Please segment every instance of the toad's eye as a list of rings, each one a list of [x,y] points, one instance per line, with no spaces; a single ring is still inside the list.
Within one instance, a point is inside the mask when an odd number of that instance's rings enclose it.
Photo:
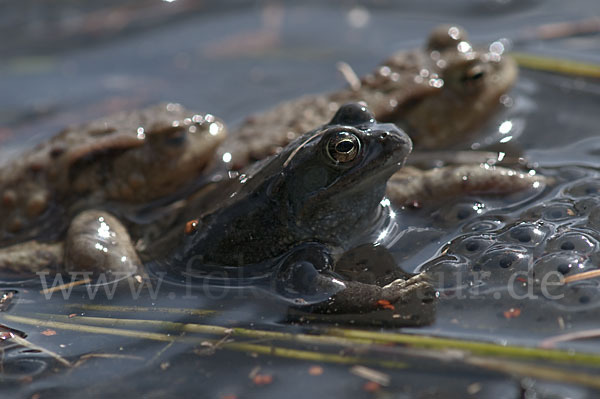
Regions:
[[[174,129],[174,130],[165,136],[165,142],[167,145],[174,146],[179,146],[183,145],[186,141],[186,133],[184,129]]]
[[[338,163],[350,162],[355,159],[360,149],[360,141],[356,135],[346,132],[339,132],[329,140],[327,147],[327,153],[331,159]]]
[[[173,127],[169,127],[160,131],[157,131],[156,134],[150,135],[148,136],[151,140],[156,139],[157,143],[163,144],[167,146],[176,148],[181,146],[186,143],[187,137],[186,133],[186,129],[180,126],[175,126]]]
[[[468,69],[465,72],[461,77],[461,81],[467,88],[471,88],[477,87],[483,83],[486,73],[485,68],[481,65],[477,64],[472,66]]]

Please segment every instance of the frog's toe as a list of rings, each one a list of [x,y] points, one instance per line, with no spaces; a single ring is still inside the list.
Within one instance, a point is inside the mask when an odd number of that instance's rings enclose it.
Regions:
[[[132,274],[141,267],[141,263],[134,248],[134,246],[126,229],[115,217],[104,211],[89,210],[81,213],[74,219],[68,231],[65,252],[65,259],[64,266],[67,271],[91,271],[96,273],[109,272],[124,274]]]
[[[390,302],[391,303],[403,303],[416,297],[424,303],[432,303],[435,299],[436,293],[434,288],[429,281],[429,277],[424,273],[420,273],[408,279],[398,279],[383,287],[382,288],[382,299]]]

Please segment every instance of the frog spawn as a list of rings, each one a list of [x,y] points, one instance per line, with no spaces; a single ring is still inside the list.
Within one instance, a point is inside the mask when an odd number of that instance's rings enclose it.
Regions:
[[[573,311],[597,307],[600,303],[600,189],[595,172],[586,172],[595,179],[586,176],[563,186],[554,198],[540,202],[524,205],[517,211],[507,214],[493,212],[465,215],[464,220],[457,220],[462,226],[460,235],[444,246],[440,255],[420,267],[418,271],[429,271],[442,296],[453,297],[460,293],[475,296],[488,295],[497,300],[507,296],[517,299],[538,299],[549,302],[560,309]]]

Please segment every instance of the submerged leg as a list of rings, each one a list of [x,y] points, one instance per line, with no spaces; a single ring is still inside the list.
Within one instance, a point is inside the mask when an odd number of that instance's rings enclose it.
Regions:
[[[531,189],[540,189],[551,183],[551,179],[543,176],[527,174],[508,168],[477,164],[478,165],[449,166],[427,170],[425,171],[411,167],[405,167],[392,176],[387,185],[386,193],[390,200],[397,206],[414,205],[422,206],[435,204],[440,201],[467,195],[480,194],[505,195]]]
[[[313,310],[325,313],[366,313],[381,309],[389,309],[401,315],[405,312],[402,307],[410,302],[419,301],[425,304],[431,304],[435,299],[435,291],[433,287],[430,283],[426,274],[422,273],[406,279],[397,279],[382,287],[377,285],[351,281],[344,282],[346,288],[336,293],[325,303],[319,305]]]
[[[45,272],[57,270],[58,266],[63,263],[64,251],[63,243],[42,243],[35,241],[32,241],[14,245],[0,249],[0,273],[5,272],[20,274],[33,274],[39,272]]]
[[[27,242],[0,249],[0,272],[7,272],[21,274],[27,274],[39,272],[56,272],[60,270],[102,272],[108,271],[131,274],[136,271],[141,264],[127,230],[115,217],[103,211],[89,210],[81,213],[73,220],[69,228],[65,242],[45,243],[34,241]]]
[[[311,305],[291,307],[288,311],[288,315],[291,319],[304,321],[338,323],[366,324],[370,325],[419,326],[431,324],[435,319],[436,293],[425,274],[421,273],[408,279],[398,279],[383,287],[377,285],[351,281],[343,281],[343,288],[322,302]],[[319,273],[317,285],[329,285],[332,278]]]

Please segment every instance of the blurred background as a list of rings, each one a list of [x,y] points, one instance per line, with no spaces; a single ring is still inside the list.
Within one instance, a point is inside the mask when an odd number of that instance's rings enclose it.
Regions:
[[[80,123],[121,110],[131,110],[162,101],[179,102],[191,110],[214,113],[233,127],[249,114],[304,94],[335,90],[347,84],[335,67],[338,60],[349,63],[359,76],[369,72],[396,50],[421,47],[431,29],[442,22],[464,25],[474,43],[488,43],[504,37],[515,51],[600,65],[600,3],[596,0],[542,0],[316,1],[116,0],[85,2],[70,0],[0,0],[0,165],[68,125]],[[207,355],[191,345],[168,346],[164,343],[109,336],[62,332],[50,338],[33,327],[27,329],[31,341],[46,344],[73,358],[92,351],[132,355],[134,359],[91,360],[77,369],[42,368],[32,385],[30,380],[34,363],[15,363],[23,353],[4,359],[5,370],[13,366],[13,384],[5,388],[8,394],[30,398],[42,391],[42,397],[80,397],[82,391],[88,394],[146,393],[148,398],[177,393],[186,395],[202,393],[212,397],[305,397],[311,395],[374,397],[344,363],[325,365],[326,380],[306,372],[314,363],[224,350]],[[587,160],[597,167],[600,150],[599,129],[600,80],[523,68],[511,94],[516,105],[493,118],[474,140],[482,146],[499,144],[498,126],[505,120],[512,120],[515,134],[507,145],[518,149],[543,165],[569,165]],[[492,374],[477,368],[418,358],[408,369],[384,369],[394,377],[387,394],[397,397],[462,397],[469,390],[481,398],[554,397],[596,397],[585,388],[547,383],[528,397],[522,383],[504,372]],[[530,305],[529,317],[506,316],[506,302],[474,300],[467,304],[444,303],[435,324],[412,333],[536,345],[544,335],[559,333],[554,316],[543,317],[549,310]],[[277,313],[259,313],[250,301],[229,307],[220,301],[197,300],[175,303],[168,298],[162,298],[164,306],[217,309],[219,313],[200,322],[297,332],[304,328],[286,324]],[[36,302],[39,292],[24,290],[17,312],[54,311],[63,315],[69,313],[60,297],[45,303],[43,310]],[[565,323],[597,328],[597,309],[592,318],[585,312],[565,313]],[[259,388],[248,377],[258,368],[275,376],[274,384]],[[407,361],[405,352],[373,351],[371,357]],[[571,346],[583,352],[599,351],[597,345],[579,341]],[[157,319],[184,320],[182,315],[153,314]],[[600,290],[596,290],[595,302],[600,304]],[[474,381],[481,382],[479,389],[472,389]],[[132,313],[130,317],[153,317]]]
[[[191,109],[215,113],[233,125],[247,114],[299,95],[336,89],[346,84],[334,66],[339,60],[349,63],[359,76],[369,71],[395,50],[418,47],[437,23],[458,23],[467,28],[474,42],[488,43],[497,38],[509,38],[517,50],[583,61],[600,62],[600,36],[571,34],[551,40],[537,40],[545,34],[535,28],[545,24],[586,20],[594,28],[594,16],[600,15],[600,3],[594,0],[562,1],[511,0],[431,1],[341,1],[333,2],[311,1],[240,1],[141,0],[86,2],[60,0],[14,2],[3,0],[0,4],[0,131],[0,160],[19,148],[27,147],[69,124],[86,121],[122,109],[132,109],[160,101],[180,102]]]

